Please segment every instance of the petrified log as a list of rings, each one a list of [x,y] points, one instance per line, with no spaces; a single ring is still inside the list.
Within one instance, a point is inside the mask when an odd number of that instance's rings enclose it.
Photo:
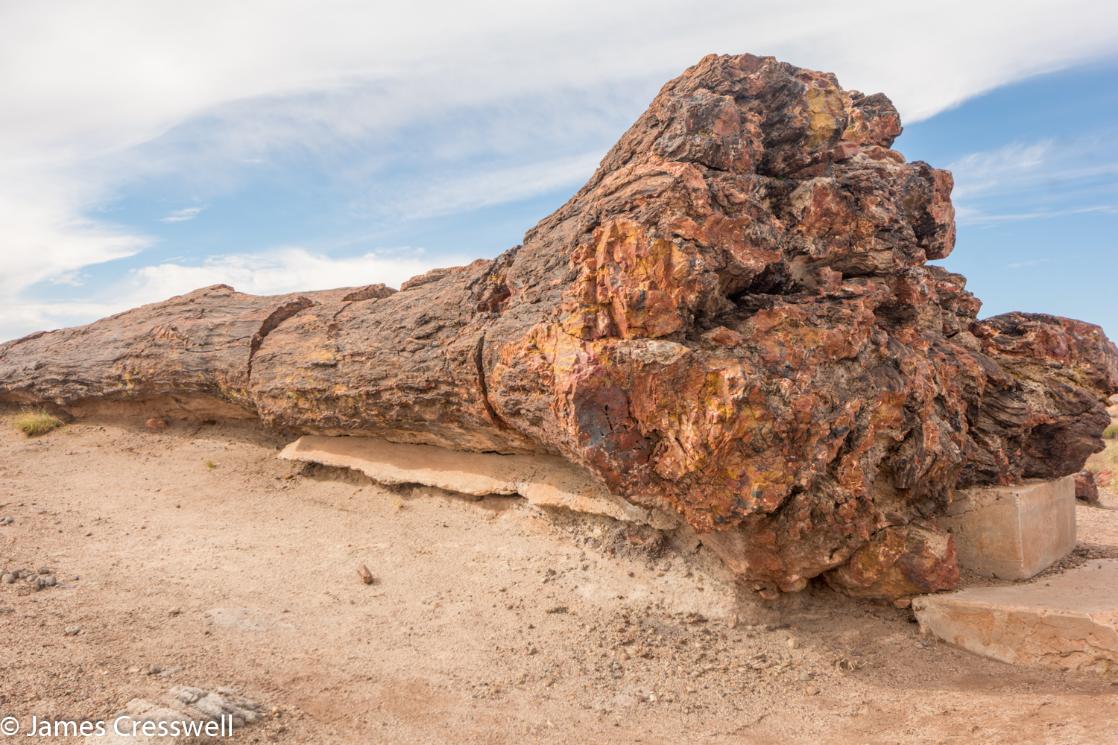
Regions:
[[[950,587],[958,579],[952,541],[926,521],[946,508],[956,487],[1071,475],[1102,445],[1106,396],[1118,389],[1118,352],[1097,326],[1049,316],[1014,314],[978,321],[979,302],[964,288],[964,278],[925,262],[947,256],[955,241],[950,175],[889,149],[902,127],[887,97],[842,90],[834,77],[763,57],[710,55],[665,87],[578,193],[499,258],[417,276],[395,293],[381,286],[279,297],[252,297],[219,285],[77,328],[36,335],[0,346],[0,398],[20,402],[48,402],[80,413],[103,401],[177,400],[302,433],[361,435],[475,451],[556,453],[589,469],[610,491],[638,505],[676,510],[741,577],[765,594],[799,589],[819,574],[851,594],[893,597]]]

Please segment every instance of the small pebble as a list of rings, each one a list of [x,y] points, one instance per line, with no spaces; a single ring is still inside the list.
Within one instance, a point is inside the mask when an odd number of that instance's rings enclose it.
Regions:
[[[78,635],[82,631],[81,626],[76,625],[65,627],[64,632],[66,636],[74,636]]]
[[[0,583],[7,584],[14,584],[17,580],[16,574],[10,573],[4,573],[0,578]]]

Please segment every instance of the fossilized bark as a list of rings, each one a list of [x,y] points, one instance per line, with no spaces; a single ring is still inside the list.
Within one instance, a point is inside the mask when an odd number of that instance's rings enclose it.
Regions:
[[[1096,326],[1047,316],[1014,314],[976,322],[979,305],[960,277],[925,262],[947,256],[955,243],[950,175],[890,150],[901,124],[888,98],[842,90],[831,76],[744,54],[708,57],[666,86],[573,199],[530,231],[522,244],[495,259],[415,277],[397,292],[373,288],[261,299],[214,287],[84,326],[0,346],[0,397],[78,407],[91,400],[192,397],[230,404],[272,426],[310,433],[362,435],[469,450],[558,454],[587,467],[613,492],[636,504],[677,510],[742,577],[764,592],[798,589],[819,574],[859,594],[893,596],[951,586],[957,575],[951,541],[924,521],[943,510],[956,486],[1070,474],[1101,444],[1105,395],[1118,388],[1118,353]]]

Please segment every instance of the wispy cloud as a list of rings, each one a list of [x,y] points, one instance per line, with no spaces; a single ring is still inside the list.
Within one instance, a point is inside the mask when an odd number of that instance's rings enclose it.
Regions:
[[[948,165],[955,177],[956,184],[953,193],[955,199],[961,201],[994,191],[1004,191],[1019,187],[1022,179],[1033,179],[1043,169],[1052,164],[1052,156],[1055,149],[1052,139],[1029,143],[1011,143],[992,150],[972,153]]]
[[[590,167],[621,115],[630,116],[658,83],[710,52],[770,52],[801,65],[836,71],[846,87],[888,92],[910,123],[1006,82],[1112,52],[1118,39],[1118,8],[1092,0],[967,2],[950,0],[932,5],[871,0],[858,6],[858,34],[838,33],[850,23],[849,9],[820,0],[712,2],[698,15],[685,0],[667,0],[650,13],[644,0],[505,2],[395,4],[327,0],[314,4],[252,0],[233,4],[216,1],[120,0],[97,4],[66,2],[0,4],[0,84],[5,104],[0,126],[0,304],[39,306],[33,287],[45,281],[146,250],[155,240],[134,226],[108,223],[96,216],[121,190],[153,173],[210,186],[231,183],[240,169],[292,153],[337,168],[339,182],[361,185],[347,196],[357,203],[380,191],[355,175],[373,174],[395,156],[389,147],[352,153],[350,143],[375,139],[396,144],[401,132],[422,133],[429,171],[384,201],[401,215],[429,216],[507,202],[577,181]],[[482,134],[462,128],[461,112],[489,110]],[[162,271],[199,279],[201,263]],[[197,216],[191,206],[163,218],[170,224]],[[997,162],[970,164],[993,179]],[[544,156],[533,141],[556,146]],[[1020,152],[1023,162],[1047,153]],[[434,170],[440,158],[451,164],[442,173]],[[596,94],[563,98],[571,90]]]
[[[374,209],[393,213],[408,219],[439,216],[488,207],[526,199],[564,187],[576,187],[587,180],[597,167],[603,153],[595,152],[514,166],[483,169],[449,174],[436,183],[420,183],[407,185],[390,198],[376,201]]]
[[[168,223],[176,223],[188,221],[194,219],[203,211],[204,207],[192,207],[182,208],[171,212],[161,218],[161,222]]]
[[[968,209],[957,211],[957,219],[960,224],[980,226],[990,226],[1007,223],[1059,218],[1077,215],[1094,214],[1118,214],[1118,203],[1108,205],[1095,205],[1080,207],[1071,207],[1064,209],[1041,209],[1023,212],[988,213],[978,210]]]
[[[952,197],[956,201],[958,222],[965,225],[993,225],[1003,223],[1058,218],[1074,215],[1118,213],[1118,151],[1113,144],[1113,132],[1064,140],[1048,138],[1032,142],[1015,142],[991,150],[972,153],[949,164],[957,183]]]
[[[435,267],[467,263],[467,258],[453,256],[434,259],[415,249],[402,249],[343,257],[333,257],[301,247],[285,247],[265,252],[211,256],[200,261],[175,260],[142,267],[129,271],[121,280],[101,289],[92,300],[84,302],[27,303],[8,310],[0,319],[0,338],[13,338],[33,329],[72,325],[119,312],[135,306],[158,301],[208,285],[228,284],[243,292],[266,295],[378,283],[398,287],[404,280]]]
[[[285,247],[265,252],[211,256],[197,263],[166,262],[133,270],[111,291],[126,307],[162,299],[211,284],[229,284],[244,292],[265,295],[377,283],[399,286],[404,280],[433,268],[436,262],[419,251],[388,253],[369,253],[345,257],[333,257],[300,247]],[[466,263],[467,259],[459,257],[439,257],[439,265]]]

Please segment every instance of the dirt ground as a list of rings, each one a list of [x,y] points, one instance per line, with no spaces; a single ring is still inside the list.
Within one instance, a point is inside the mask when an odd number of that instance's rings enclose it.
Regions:
[[[0,570],[49,568],[58,584],[36,591],[26,582],[0,585],[0,716],[106,719],[134,697],[155,698],[174,684],[232,687],[262,704],[268,715],[233,738],[244,743],[979,743],[1118,743],[1118,680],[1009,667],[921,638],[909,611],[851,601],[818,587],[766,607],[739,592],[702,549],[682,539],[668,545],[608,520],[542,512],[516,499],[469,500],[426,489],[389,491],[339,472],[309,472],[274,457],[282,441],[244,429],[178,424],[156,434],[134,426],[78,423],[30,440],[2,421],[0,425],[0,524]],[[1118,510],[1081,507],[1081,556],[1118,546]],[[377,581],[366,586],[355,571],[365,563]]]

